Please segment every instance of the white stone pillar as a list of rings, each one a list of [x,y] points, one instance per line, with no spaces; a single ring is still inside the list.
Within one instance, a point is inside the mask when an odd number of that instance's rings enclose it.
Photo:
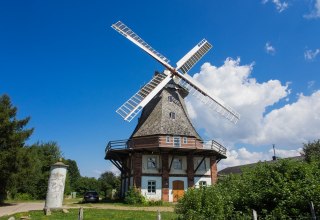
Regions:
[[[61,159],[60,161],[56,163],[51,166],[50,177],[48,182],[47,197],[46,195],[45,209],[61,209],[63,201],[64,195],[65,184],[67,169],[68,166],[61,162]]]

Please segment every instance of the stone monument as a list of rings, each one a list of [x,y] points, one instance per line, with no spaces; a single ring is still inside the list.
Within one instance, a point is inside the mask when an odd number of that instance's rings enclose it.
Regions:
[[[59,162],[56,163],[51,166],[50,177],[49,177],[47,193],[44,210],[57,209],[61,209],[62,207],[63,200],[64,196],[65,183],[68,165],[65,165],[60,158]]]

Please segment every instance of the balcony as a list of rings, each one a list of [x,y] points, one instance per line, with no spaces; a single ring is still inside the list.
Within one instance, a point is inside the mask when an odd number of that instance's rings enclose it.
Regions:
[[[167,149],[196,150],[199,152],[206,150],[217,153],[225,158],[227,150],[223,145],[214,140],[200,142],[195,140],[196,139],[192,139],[186,144],[182,142],[180,147],[175,146],[171,143],[166,142],[166,136],[161,136],[159,137],[146,137],[139,139],[130,139],[111,141],[107,144],[105,151],[106,159],[108,153],[112,150],[113,152],[118,151],[122,151],[137,149],[147,149],[160,148]]]

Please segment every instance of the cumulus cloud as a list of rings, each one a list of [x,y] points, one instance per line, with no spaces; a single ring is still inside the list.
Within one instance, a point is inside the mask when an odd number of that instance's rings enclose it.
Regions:
[[[320,0],[315,0],[314,2],[314,6],[311,12],[312,13],[310,13],[306,15],[304,15],[305,18],[310,19],[320,18]]]
[[[222,66],[218,67],[214,66],[209,63],[202,64],[201,71],[193,76],[198,81],[202,84],[214,95],[222,99],[240,113],[241,117],[240,121],[235,125],[229,122],[218,114],[211,110],[192,96],[188,96],[187,103],[188,112],[192,112],[191,117],[196,127],[203,130],[203,139],[214,139],[226,146],[230,147],[229,157],[234,159],[227,159],[226,161],[239,158],[246,162],[251,162],[251,156],[246,156],[247,152],[243,149],[240,151],[233,146],[248,145],[255,147],[263,147],[275,144],[281,148],[289,150],[295,150],[302,146],[302,143],[306,143],[314,140],[320,138],[320,91],[315,91],[312,95],[308,96],[301,94],[297,97],[297,101],[290,103],[285,102],[290,94],[289,83],[282,84],[279,80],[271,80],[259,83],[256,79],[251,76],[253,68],[253,64],[245,65],[240,65],[240,59],[236,59],[227,58]],[[264,154],[256,152],[253,158],[264,159]],[[232,163],[240,163],[237,159]],[[288,103],[285,105],[281,105],[281,103]],[[273,110],[267,110],[273,107]]]
[[[272,46],[270,42],[267,42],[265,45],[265,51],[269,54],[274,55],[276,51],[274,47]]]
[[[247,148],[243,147],[240,148],[227,151],[227,159],[221,160],[218,165],[219,170],[221,170],[228,167],[237,166],[247,164],[255,163],[261,161],[269,161],[271,160],[274,153],[272,148],[266,152],[258,152],[254,151],[250,152]],[[282,158],[292,157],[296,156],[300,156],[303,148],[299,148],[294,150],[276,149],[276,156]]]
[[[289,4],[288,6],[288,2],[282,1],[282,2],[279,0],[263,0],[262,3],[265,4],[269,2],[273,3],[275,6],[278,12],[280,13],[288,8]]]
[[[320,49],[315,49],[314,51],[310,50],[306,50],[304,54],[305,59],[308,60],[312,61],[313,60],[320,54]]]

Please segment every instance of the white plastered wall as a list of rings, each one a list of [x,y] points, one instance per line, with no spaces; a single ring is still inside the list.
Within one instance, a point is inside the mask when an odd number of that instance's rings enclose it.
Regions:
[[[141,190],[141,194],[148,200],[161,200],[162,196],[162,177],[156,176],[142,176]],[[148,193],[148,181],[156,181],[156,193]]]
[[[172,192],[173,185],[173,181],[178,180],[183,181],[184,183],[184,191],[187,191],[188,188],[187,177],[169,177],[169,202],[173,202],[173,190]]]
[[[194,181],[196,189],[197,188],[199,188],[199,182],[202,181],[206,181],[207,185],[208,186],[212,185],[211,180],[211,178],[209,177],[194,177]]]

